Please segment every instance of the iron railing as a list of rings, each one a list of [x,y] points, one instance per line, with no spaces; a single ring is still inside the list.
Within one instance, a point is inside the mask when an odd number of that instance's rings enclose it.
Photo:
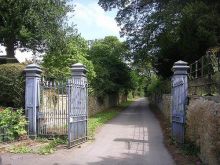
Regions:
[[[51,137],[63,135],[67,135],[68,123],[67,124],[68,106],[67,85],[66,81],[47,81],[43,79],[41,81],[40,88],[41,92],[40,99],[40,104],[38,113],[37,117],[38,123],[38,135],[47,136]]]
[[[209,96],[214,95],[219,95],[220,93],[220,86],[219,88],[220,82],[220,55],[219,48],[215,48],[217,49],[211,49],[206,52],[206,55],[203,56],[198,60],[191,64],[190,65],[189,84],[189,94],[194,95],[205,96],[205,95]]]

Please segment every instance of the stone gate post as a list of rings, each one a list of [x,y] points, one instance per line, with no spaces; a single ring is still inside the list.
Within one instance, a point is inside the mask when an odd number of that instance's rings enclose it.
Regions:
[[[73,64],[71,68],[72,76],[73,79],[78,79],[79,80],[86,79],[86,75],[87,71],[86,67],[82,64],[80,63],[75,63],[77,64]]]
[[[69,106],[73,111],[74,107],[79,107],[79,105],[78,104],[82,102],[82,100],[87,102],[88,100],[87,95],[85,96],[83,96],[79,93],[81,93],[81,89],[80,86],[83,85],[87,84],[87,77],[86,75],[87,71],[86,67],[83,64],[79,63],[75,63],[77,64],[73,64],[71,68],[71,79],[72,83],[69,83],[69,90],[71,91],[67,92],[71,95],[69,97],[72,99],[69,99]],[[85,94],[87,94],[86,92]]]
[[[173,77],[172,78],[172,112],[172,135],[173,139],[180,143],[184,143],[185,130],[186,110],[186,106],[188,98],[188,75],[187,71],[189,67],[186,62],[182,61],[178,61],[176,62],[175,62],[173,67],[172,69],[174,73]]]
[[[39,108],[40,100],[40,82],[42,70],[41,69],[37,64],[30,64],[25,68],[26,78],[25,97],[25,113],[28,120],[28,130],[29,136],[35,138],[37,135],[37,113]]]

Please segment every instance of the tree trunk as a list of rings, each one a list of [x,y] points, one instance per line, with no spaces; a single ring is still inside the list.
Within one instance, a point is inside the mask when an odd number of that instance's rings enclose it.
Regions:
[[[9,58],[15,58],[15,50],[14,43],[13,39],[8,39],[10,40],[6,40],[5,47],[6,45],[6,53],[7,53],[6,57]]]

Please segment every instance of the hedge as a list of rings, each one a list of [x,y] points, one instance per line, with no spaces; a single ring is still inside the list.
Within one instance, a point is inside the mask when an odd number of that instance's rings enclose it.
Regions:
[[[25,65],[19,64],[3,64],[1,65],[0,66],[0,105],[3,106],[18,108],[20,108],[24,107],[24,101],[25,97],[24,93],[25,89],[25,80],[24,73]]]

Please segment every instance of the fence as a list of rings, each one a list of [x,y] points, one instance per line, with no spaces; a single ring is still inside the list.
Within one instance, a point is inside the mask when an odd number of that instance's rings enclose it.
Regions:
[[[204,96],[219,95],[220,93],[220,53],[219,49],[209,49],[211,50],[207,51],[206,55],[201,57],[200,59],[191,64],[190,63],[189,84],[189,94],[194,95]]]

